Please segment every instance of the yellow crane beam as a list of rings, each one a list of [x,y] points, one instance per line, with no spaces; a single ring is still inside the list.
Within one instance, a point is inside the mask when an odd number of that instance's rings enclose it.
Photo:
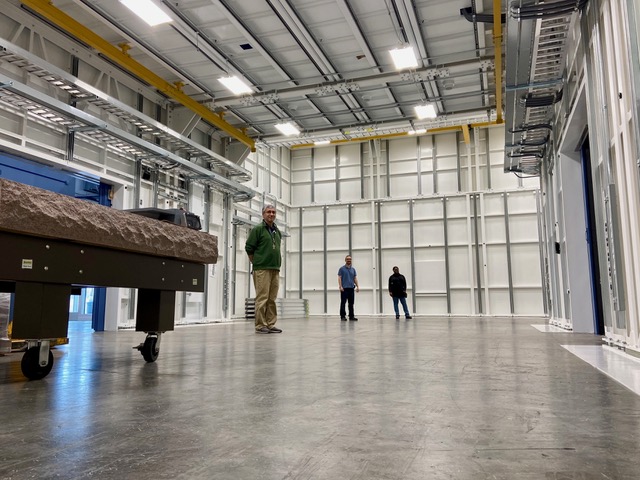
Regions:
[[[131,73],[189,109],[219,129],[248,146],[251,150],[255,152],[255,141],[243,131],[226,122],[222,117],[182,92],[179,87],[165,80],[132,58],[128,54],[114,46],[54,6],[51,0],[20,0],[24,5],[83,42],[100,52]]]

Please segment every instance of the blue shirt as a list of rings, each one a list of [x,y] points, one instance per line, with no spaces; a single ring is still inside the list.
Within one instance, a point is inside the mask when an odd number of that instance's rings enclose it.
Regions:
[[[357,275],[355,268],[353,267],[348,268],[345,264],[338,270],[338,276],[341,277],[341,283],[343,288],[355,288],[355,282],[354,280]]]

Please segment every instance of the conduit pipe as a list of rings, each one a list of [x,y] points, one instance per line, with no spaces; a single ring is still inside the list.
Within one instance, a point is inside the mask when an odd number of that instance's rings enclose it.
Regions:
[[[163,79],[123,52],[60,10],[53,6],[51,0],[20,0],[23,4],[79,40],[94,48],[119,65],[192,111],[208,122],[249,147],[251,151],[255,151],[255,141],[242,131],[223,120],[222,116],[213,112],[184,93],[177,87]]]

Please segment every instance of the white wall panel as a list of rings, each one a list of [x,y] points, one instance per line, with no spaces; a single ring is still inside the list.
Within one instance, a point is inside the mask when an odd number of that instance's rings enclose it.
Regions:
[[[292,183],[298,184],[301,183],[305,182],[310,182],[311,180],[311,171],[309,170],[300,170],[298,171],[293,171],[292,174]]]
[[[437,176],[438,188],[438,193],[444,194],[451,193],[456,193],[458,190],[458,176],[456,171],[445,171],[443,172],[439,172]]]
[[[511,315],[510,302],[509,292],[508,288],[503,288],[501,289],[495,288],[490,290],[489,297],[489,308],[492,315],[502,315],[506,316]]]
[[[296,150],[291,152],[291,160],[290,165],[291,171],[306,171],[310,170],[312,166],[311,161],[311,150],[304,150]],[[316,153],[320,149],[316,149]]]
[[[508,262],[506,245],[489,245],[486,249],[487,258],[485,262],[487,266],[489,283],[489,289],[495,287],[508,289],[509,284],[508,273]]]
[[[305,293],[310,290],[324,290],[324,278],[322,274],[324,267],[324,254],[322,251],[318,252],[303,252],[303,286]]]
[[[435,142],[436,153],[438,158],[443,157],[450,156],[455,158],[458,154],[457,137],[456,133],[448,133],[434,136]]]
[[[326,168],[335,169],[336,163],[335,148],[323,148],[321,149],[315,149],[313,158],[314,168],[319,169]]]
[[[381,287],[385,295],[387,294],[388,280],[393,273],[393,267],[398,266],[400,273],[405,276],[407,284],[407,289],[410,290],[413,288],[413,280],[411,277],[411,255],[410,250],[406,248],[400,249],[384,249],[381,253],[382,262],[380,267],[381,269],[383,281]]]
[[[342,251],[347,252],[349,241],[349,230],[348,225],[341,225],[339,226],[335,225],[327,227],[327,251]]]
[[[505,221],[503,216],[499,217],[491,217],[485,218],[485,224],[486,228],[485,233],[485,241],[487,244],[494,243],[501,243],[506,245],[506,238]]]
[[[300,276],[299,273],[302,265],[300,261],[300,256],[298,251],[295,251],[295,254],[289,255],[287,258],[287,272],[286,279],[287,297],[296,298],[300,298],[299,291]]]
[[[308,300],[309,310],[310,315],[320,315],[324,314],[324,304],[325,292],[322,286],[312,289],[305,289],[303,297]],[[335,315],[338,315],[338,308],[335,308]],[[337,301],[339,302],[339,296]],[[328,311],[331,312],[331,309]]]
[[[389,157],[390,163],[400,160],[412,159],[415,161],[417,154],[417,137],[409,137],[395,140],[389,143]]]
[[[291,186],[292,200],[293,205],[307,205],[311,203],[311,184],[295,184]]]
[[[341,166],[348,165],[360,165],[360,144],[349,144],[345,145],[339,145],[340,164]]]
[[[337,194],[336,189],[336,185],[334,181],[329,183],[315,183],[315,203],[324,203],[335,202]]]
[[[542,300],[538,288],[532,288],[528,289],[522,288],[524,289],[519,289],[514,292],[514,313],[517,315],[539,315],[543,307],[542,304]]]
[[[360,170],[360,164],[354,165],[349,165],[345,166],[341,164],[340,169],[340,180],[343,181],[350,179],[357,179],[359,184],[360,179],[361,175]],[[359,186],[358,189],[359,192]],[[359,200],[359,195],[358,198]]]
[[[411,312],[415,315],[433,315],[437,316],[447,311],[447,304],[446,297],[441,295],[425,295],[416,297],[416,307],[414,312]]]
[[[468,147],[456,133],[382,141],[372,157],[369,153],[372,144],[340,146],[338,171],[330,166],[336,153],[334,148],[327,149],[315,162],[315,204],[327,204],[327,249],[321,240],[305,242],[305,250],[323,255],[322,262],[314,260],[321,273],[316,279],[320,284],[327,280],[327,292],[322,298],[330,312],[337,309],[337,270],[344,262],[351,238],[353,259],[363,291],[357,296],[357,312],[393,314],[392,303],[387,297],[387,282],[393,265],[398,265],[415,290],[416,313],[448,315],[447,293],[452,314],[468,315],[477,313],[479,308],[477,280],[481,282],[482,310],[494,315],[509,315],[511,310],[508,271],[510,256],[520,256],[521,250],[509,251],[509,247],[536,247],[525,251],[514,271],[533,271],[539,284],[524,284],[519,276],[513,276],[513,287],[521,304],[517,308],[522,311],[532,308],[529,290],[541,295],[535,196],[532,191],[520,190],[522,181],[498,170],[502,167],[501,135],[505,132],[499,127],[496,132],[474,131],[479,137]],[[491,161],[491,190],[470,198],[459,193],[460,183],[482,190],[488,188],[487,160]],[[303,235],[322,236],[319,220],[305,215]],[[508,194],[510,235],[514,245],[507,245],[503,186]],[[379,205],[360,199],[360,188],[363,183],[366,197],[385,198]],[[327,187],[335,174],[339,176],[339,187],[336,192]],[[360,176],[361,151],[364,152],[364,178]],[[412,197],[413,225],[411,219],[408,197]],[[480,237],[476,246],[476,220]],[[416,279],[411,278],[413,258]],[[439,196],[420,197],[434,194],[434,183]],[[351,217],[346,202],[352,202]],[[294,181],[292,188],[294,198],[297,186]],[[389,183],[389,200],[384,196]],[[449,248],[445,248],[445,227]],[[450,288],[447,292],[447,264]],[[389,177],[386,171],[388,149]],[[412,234],[415,247],[411,251]],[[475,268],[481,268],[479,278]],[[308,268],[305,258],[303,268]]]
[[[451,291],[451,314],[456,315],[470,315],[475,313],[474,306],[473,306],[471,297],[466,290],[457,289]]]
[[[305,226],[303,232],[303,253],[311,252],[324,251],[324,228],[321,226]]]
[[[350,180],[340,180],[340,201],[357,201],[361,199],[361,182],[360,178]]]
[[[327,221],[327,225],[344,226],[345,228],[348,226],[349,218],[349,213],[350,207],[346,204],[337,204],[328,206]]]
[[[537,248],[538,237],[537,220],[536,215],[532,214],[526,215],[510,215],[509,219],[510,235],[511,242],[515,243],[522,242],[526,242],[535,243]]]
[[[410,221],[409,201],[400,201],[398,202],[382,202],[380,205],[380,222],[401,221]]]
[[[522,183],[523,187],[528,188],[534,188],[539,189],[540,187],[540,179],[537,177],[531,177],[529,178],[524,178],[522,179]]]
[[[541,274],[539,266],[539,246],[536,244],[512,244],[511,248],[512,252],[512,271],[514,284],[529,287],[541,285]],[[539,268],[532,268],[535,264]]]

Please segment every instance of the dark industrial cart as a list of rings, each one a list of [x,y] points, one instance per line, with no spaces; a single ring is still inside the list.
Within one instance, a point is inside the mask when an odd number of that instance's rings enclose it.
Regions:
[[[0,231],[0,244],[3,248],[3,259],[0,263],[0,291],[14,293],[12,338],[24,339],[28,343],[21,364],[23,374],[30,379],[41,379],[50,373],[53,365],[53,356],[50,350],[51,340],[67,336],[69,316],[69,300],[74,288],[88,286],[138,288],[136,315],[136,331],[148,333],[145,341],[137,347],[147,362],[154,362],[158,357],[161,333],[174,330],[174,319],[176,291],[204,292],[206,264],[191,262],[165,257],[126,251],[68,241]]]

